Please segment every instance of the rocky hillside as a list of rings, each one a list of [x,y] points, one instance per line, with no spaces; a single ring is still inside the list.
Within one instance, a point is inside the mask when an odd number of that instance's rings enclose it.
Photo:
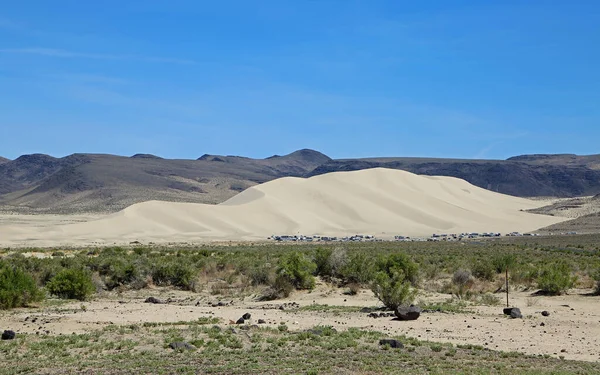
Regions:
[[[250,186],[286,176],[303,176],[330,158],[312,150],[301,150],[285,156],[276,156],[266,159],[256,159],[228,156],[204,156],[197,160],[171,160],[145,154],[137,154],[131,157],[91,154],[76,154],[62,158],[56,158],[46,155],[26,155],[0,165],[0,209],[4,211],[23,212],[69,213],[74,212],[114,212],[135,203],[150,200],[160,200],[205,203],[220,203]]]
[[[130,157],[96,154],[76,154],[61,158],[38,154],[22,156],[14,160],[0,159],[0,210],[25,213],[114,212],[135,203],[150,200],[160,200],[205,203],[220,203],[250,186],[286,176],[307,177],[337,171],[348,171],[379,167],[406,170],[417,174],[450,176],[464,179],[480,187],[507,194],[526,197],[545,196],[573,197],[600,194],[600,155],[583,156],[571,155],[529,155],[513,157],[507,160],[477,160],[414,158],[379,158],[334,160],[316,151],[304,149],[282,156],[277,155],[264,159],[255,159],[237,156],[204,155],[196,160],[173,160],[147,154],[137,154]]]
[[[530,160],[526,157],[512,158],[506,161],[496,160],[467,160],[445,159],[409,158],[392,158],[349,160],[333,160],[323,164],[312,171],[309,175],[316,175],[338,171],[358,170],[367,168],[380,167],[406,170],[417,174],[450,176],[463,179],[477,186],[501,193],[517,196],[527,197],[548,196],[569,197],[585,195],[592,195],[600,193],[600,169],[596,163],[600,156],[578,157],[578,163],[568,162],[561,158],[547,160],[543,163],[537,158]]]

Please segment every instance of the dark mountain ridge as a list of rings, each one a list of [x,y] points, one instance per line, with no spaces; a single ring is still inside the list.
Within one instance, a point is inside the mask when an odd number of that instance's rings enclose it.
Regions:
[[[165,159],[149,154],[137,154],[130,157],[101,154],[75,154],[61,158],[40,154],[24,155],[12,161],[0,162],[0,210],[37,213],[112,212],[142,201],[159,200],[206,203],[220,203],[250,186],[282,177],[307,177],[338,171],[349,171],[380,167],[404,170],[418,174],[451,176],[464,179],[475,185],[501,193],[524,197],[545,196],[569,197],[600,194],[600,155],[581,156],[568,154],[554,155],[522,155],[503,160],[483,160],[394,157],[334,160],[316,150],[303,149],[283,156],[275,155],[265,159],[255,159],[237,156],[205,155],[196,160]]]

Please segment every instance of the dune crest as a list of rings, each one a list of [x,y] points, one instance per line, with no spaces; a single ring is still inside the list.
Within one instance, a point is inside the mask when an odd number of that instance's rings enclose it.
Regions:
[[[521,211],[542,206],[544,202],[536,201],[499,194],[474,186],[463,180],[450,177],[422,176],[399,170],[376,168],[362,171],[332,173],[304,179],[291,177],[274,180],[248,189],[219,205],[150,201],[133,205],[121,211],[98,220],[81,223],[46,227],[28,231],[13,227],[2,239],[12,244],[23,242],[42,244],[122,243],[135,240],[161,242],[216,240],[242,240],[263,239],[273,234],[340,235],[361,233],[386,238],[399,234],[411,236],[429,236],[434,233],[487,232],[531,231],[565,220],[556,217],[533,214]]]

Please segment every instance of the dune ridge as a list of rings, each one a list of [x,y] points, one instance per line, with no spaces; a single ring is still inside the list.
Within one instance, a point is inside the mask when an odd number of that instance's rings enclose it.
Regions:
[[[562,218],[534,214],[520,211],[540,207],[546,203],[496,193],[474,186],[463,180],[451,177],[422,176],[399,170],[377,168],[359,171],[330,173],[305,179],[292,177],[282,178],[249,188],[219,205],[154,201],[135,204],[121,211],[96,220],[80,223],[26,229],[16,226],[3,227],[0,242],[13,244],[24,243],[43,245],[106,243],[124,243],[132,241],[174,242],[224,240],[249,240],[264,239],[273,234],[340,235],[363,233],[389,239],[397,234],[412,236],[429,236],[434,233],[489,232],[528,232],[566,220]]]

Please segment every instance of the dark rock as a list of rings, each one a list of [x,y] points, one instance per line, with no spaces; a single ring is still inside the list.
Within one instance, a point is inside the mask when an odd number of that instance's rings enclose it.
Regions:
[[[148,297],[145,301],[145,303],[160,304],[165,304],[165,302],[155,297]]]
[[[379,345],[382,346],[387,345],[391,347],[392,348],[404,348],[404,346],[400,341],[393,339],[382,339],[379,341]]]
[[[368,317],[375,318],[379,318],[379,314],[375,312],[372,312],[368,314]]]
[[[192,345],[186,342],[174,342],[169,344],[169,347],[174,350],[192,350],[196,349],[195,346]]]
[[[239,318],[236,322],[236,324],[241,325],[239,324],[243,324],[245,323],[245,319],[242,317],[243,318]]]
[[[504,314],[509,316],[514,319],[517,318],[522,318],[522,315],[520,310],[521,309],[512,307],[513,308],[504,308],[503,311]]]
[[[541,326],[543,327],[544,325],[545,327],[545,323],[543,322],[541,322],[540,325]]]
[[[258,324],[266,324],[266,321],[263,319],[258,319]]]
[[[551,314],[547,311],[543,311],[542,310],[541,315],[546,317],[550,315]]]
[[[412,305],[408,306],[410,307],[400,307],[396,309],[395,314],[398,318],[400,320],[417,320],[420,316],[422,309],[416,306]]]
[[[241,317],[245,320],[247,320],[251,319],[251,315],[250,313],[246,313]]]
[[[510,317],[513,319],[522,318],[522,314],[519,308],[513,308],[511,312]]]
[[[4,340],[12,340],[16,337],[16,333],[14,331],[10,330],[5,330],[2,334],[1,339]]]

